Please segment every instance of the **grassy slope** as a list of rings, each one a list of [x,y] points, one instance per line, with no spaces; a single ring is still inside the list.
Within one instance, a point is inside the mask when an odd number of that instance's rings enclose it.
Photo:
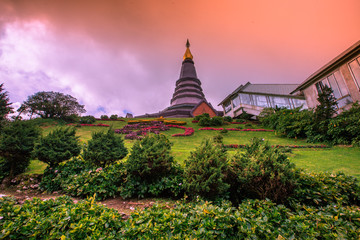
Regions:
[[[309,171],[328,171],[333,172],[342,171],[347,174],[360,178],[360,148],[336,147],[329,149],[295,149],[290,158],[296,165]],[[178,162],[182,163],[196,147],[200,145],[203,139],[210,138],[218,134],[218,131],[199,131],[199,126],[191,122],[192,119],[185,119],[187,123],[186,127],[193,127],[195,131],[194,136],[184,137],[171,137],[172,134],[184,132],[180,129],[172,128],[164,133],[174,144],[172,148],[174,156]],[[276,136],[273,132],[229,132],[223,135],[225,144],[248,144],[253,137],[262,138],[274,145],[310,145],[304,140],[300,140],[284,138]],[[77,129],[77,134],[82,142],[90,140],[92,131],[105,131],[109,128],[103,127],[82,127]],[[38,161],[33,161],[29,169],[28,173],[41,173],[46,166]],[[102,123],[111,125],[113,129],[120,128],[127,124],[126,122],[116,121],[99,121],[96,123]],[[51,125],[50,123],[43,130],[44,136],[57,126]],[[129,149],[133,145],[134,141],[130,140],[125,140],[125,144]],[[239,125],[229,125],[225,128],[234,128]],[[236,150],[231,150],[229,154],[233,154]],[[176,119],[183,121],[184,119]]]

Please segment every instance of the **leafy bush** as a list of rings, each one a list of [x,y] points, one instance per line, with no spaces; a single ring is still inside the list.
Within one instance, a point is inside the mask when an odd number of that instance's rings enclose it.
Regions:
[[[242,113],[241,114],[237,116],[237,118],[246,120],[250,120],[252,117],[252,115],[247,113],[244,109],[243,107],[242,109]]]
[[[223,118],[219,116],[214,116],[216,117],[211,118],[211,126],[222,126],[224,124],[224,120]]]
[[[51,167],[55,166],[62,162],[80,154],[81,148],[79,144],[79,137],[75,136],[76,132],[74,128],[58,128],[51,132],[46,136],[40,138],[40,142],[34,146],[34,156],[41,161],[47,163]]]
[[[132,213],[128,220],[123,221],[121,215],[114,209],[110,209],[100,204],[95,204],[93,198],[75,203],[68,197],[63,197],[42,201],[36,198],[19,206],[14,198],[0,198],[0,206],[2,217],[0,221],[0,238],[9,239],[28,239],[32,238],[41,239],[146,239],[358,239],[360,232],[360,213],[357,206],[350,207],[332,206],[317,208],[306,206],[298,205],[292,210],[282,205],[277,205],[268,200],[246,200],[236,208],[225,202],[218,206],[211,203],[202,201],[187,203],[179,202],[173,207],[157,205],[144,209],[138,209]]]
[[[276,202],[283,202],[292,194],[295,187],[298,173],[295,169],[295,165],[291,163],[282,149],[277,148],[273,148],[266,142],[260,139],[254,138],[251,144],[245,146],[245,153],[237,152],[231,160],[228,180],[231,184],[231,188],[232,200],[236,202],[242,199],[248,198],[261,199],[269,199]]]
[[[33,124],[32,122],[28,121],[18,121],[20,120],[7,124],[2,128],[0,136],[0,157],[2,157],[5,162],[5,169],[7,169],[9,177],[11,178],[16,174],[24,172],[28,166],[30,162],[31,154],[34,148],[35,142],[38,138],[40,134],[40,129]]]
[[[198,124],[201,126],[220,126],[224,124],[224,121],[222,117],[216,116],[212,118],[208,117],[208,113],[207,115],[203,114],[203,116],[201,115],[199,115],[203,117],[200,117]]]
[[[94,199],[89,199],[75,203],[68,197],[60,197],[54,200],[49,198],[46,202],[36,198],[30,201],[26,201],[21,205],[17,204],[14,198],[0,198],[0,207],[1,211],[0,228],[1,229],[0,236],[1,239],[66,239],[117,239],[124,225],[120,215],[117,210],[108,208],[100,204],[94,203]]]
[[[87,116],[80,117],[79,122],[81,124],[91,124],[95,123],[96,120],[94,116],[89,115]]]
[[[347,144],[360,145],[360,106],[358,103],[354,103],[352,107],[348,110],[343,112],[329,122],[327,134],[332,137],[332,144]]]
[[[110,119],[113,120],[117,120],[118,119],[118,115],[114,114],[110,116]]]
[[[92,196],[96,193],[96,199],[99,200],[107,199],[107,198],[119,196],[121,187],[126,179],[126,172],[124,164],[120,162],[120,163],[113,164],[104,168],[93,168],[89,170],[82,171],[78,174],[73,174],[68,177],[68,179],[63,179],[61,186],[62,190],[67,194],[71,196],[84,198]]]
[[[128,151],[124,145],[123,139],[119,135],[115,135],[114,131],[110,128],[107,133],[103,132],[92,132],[92,139],[88,141],[88,145],[84,148],[83,153],[84,159],[88,161],[97,166],[105,167],[105,166],[109,165],[114,162],[123,158],[127,155]]]
[[[200,119],[198,123],[200,126],[211,126],[211,118],[209,117],[204,117],[200,118]]]
[[[172,144],[166,137],[165,135],[160,134],[158,135],[148,135],[142,140],[135,142],[132,148],[131,153],[126,163],[127,177],[127,182],[122,191],[122,196],[129,197],[136,195],[142,197],[150,195],[154,196],[165,195],[178,195],[182,187],[181,169],[177,167],[170,152]]]
[[[195,116],[194,119],[196,121],[198,121],[202,118],[210,118],[210,115],[207,113],[203,113],[203,114]]]
[[[228,116],[224,116],[223,119],[225,121],[231,123],[233,121],[232,117]]]
[[[90,165],[84,161],[78,158],[72,158],[74,159],[64,162],[60,163],[57,167],[52,167],[48,166],[44,171],[43,177],[40,185],[40,189],[44,191],[52,192],[62,190],[69,180],[71,176],[79,174],[83,171],[87,171],[91,169]]]
[[[290,202],[296,202],[302,204],[317,206],[326,206],[331,204],[334,205],[360,205],[360,187],[358,181],[355,177],[349,176],[342,173],[332,174],[334,173],[311,173],[301,172],[301,173],[298,179],[296,189],[294,190],[294,194],[290,200]]]
[[[102,115],[101,114],[100,119],[106,120],[110,118],[106,115]]]
[[[229,184],[225,182],[226,173],[228,168],[227,161],[227,155],[225,150],[216,146],[210,140],[205,140],[196,150],[190,153],[190,157],[185,162],[184,177],[185,181],[184,186],[188,194],[193,197],[198,195],[205,198],[212,199],[216,199],[223,195],[226,195],[229,188]]]

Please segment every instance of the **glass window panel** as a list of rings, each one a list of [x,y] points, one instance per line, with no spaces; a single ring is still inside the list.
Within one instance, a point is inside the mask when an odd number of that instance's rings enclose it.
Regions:
[[[241,103],[245,104],[252,105],[250,96],[249,94],[245,94],[241,93],[240,95],[239,93]]]
[[[292,101],[294,105],[295,108],[303,106],[302,107],[302,109],[308,108],[307,107],[306,101],[301,99],[297,99],[293,98]]]
[[[326,86],[330,88],[330,85],[327,79],[325,79],[321,81],[322,85],[322,89],[323,88]]]
[[[348,97],[345,97],[337,101],[337,104],[339,108],[341,108],[353,102],[351,97],[350,96],[346,96]]]
[[[318,94],[322,92],[322,89],[323,87],[321,82],[319,82],[315,84],[318,92]]]
[[[350,69],[353,75],[355,81],[358,87],[360,88],[360,68],[359,64],[360,58],[358,58],[358,59],[351,62],[349,64]]]
[[[342,96],[337,83],[332,73],[329,77],[328,75],[328,80],[330,84],[331,88],[333,91],[334,97],[337,99],[342,97]]]
[[[231,110],[231,106],[230,101],[228,103],[227,101],[224,105],[225,111],[226,113],[230,111]]]
[[[232,97],[233,108],[234,108],[240,105],[240,99],[238,95],[236,95],[233,99]]]
[[[282,97],[273,97],[272,102],[272,104],[275,108],[276,106],[280,108],[281,107],[290,108],[290,104],[289,103],[288,98]]]
[[[343,78],[342,73],[341,75],[340,71],[336,71],[335,73],[334,71],[334,76],[338,84],[339,88],[340,91],[342,96],[348,95],[349,93],[348,89]]]
[[[253,95],[254,103],[254,105],[262,107],[268,107],[266,96],[260,95]]]

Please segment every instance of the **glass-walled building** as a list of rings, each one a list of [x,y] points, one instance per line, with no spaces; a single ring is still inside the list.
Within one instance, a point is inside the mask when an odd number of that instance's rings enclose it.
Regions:
[[[300,85],[294,84],[252,84],[248,82],[246,84],[239,87],[233,92],[226,97],[219,105],[223,106],[224,115],[234,117],[236,117],[245,111],[249,114],[256,116],[265,108],[269,108],[284,107],[290,109],[300,107],[307,108],[307,105],[304,96],[298,95],[293,95],[289,93]]]
[[[344,109],[349,109],[354,102],[360,101],[360,41],[359,41],[346,50],[317,71],[297,87],[292,93],[297,93],[304,94],[309,108],[315,108],[319,103],[317,100],[318,94],[322,92],[322,89],[326,86],[333,90],[333,95],[337,102],[338,112],[340,112]]]

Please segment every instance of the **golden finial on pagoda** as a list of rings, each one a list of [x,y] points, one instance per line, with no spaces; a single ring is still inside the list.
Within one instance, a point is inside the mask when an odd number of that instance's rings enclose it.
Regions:
[[[183,58],[184,60],[188,58],[191,59],[193,59],[193,57],[191,53],[189,48],[190,46],[189,40],[187,38],[186,48],[187,48]]]

